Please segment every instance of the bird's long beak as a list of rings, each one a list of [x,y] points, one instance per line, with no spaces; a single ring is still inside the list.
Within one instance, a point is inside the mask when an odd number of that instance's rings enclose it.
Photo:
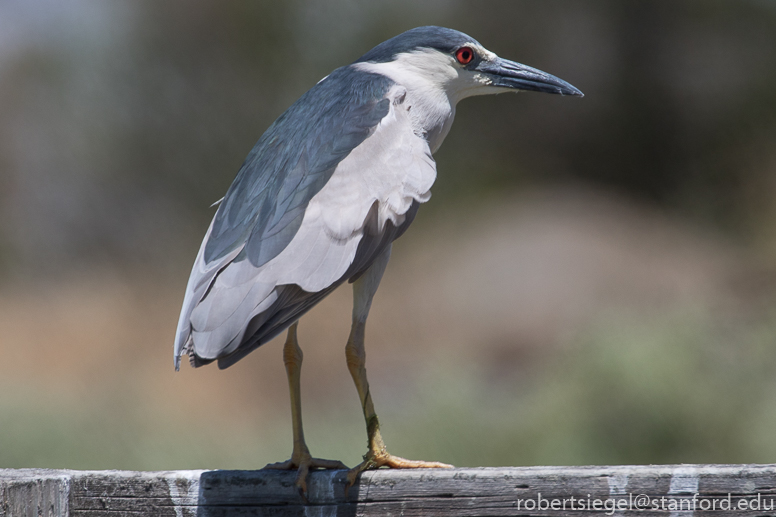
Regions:
[[[535,91],[555,94],[577,96],[584,96],[581,91],[567,82],[537,69],[518,63],[497,57],[491,60],[484,59],[475,69],[487,75],[492,81],[491,86],[518,90]]]

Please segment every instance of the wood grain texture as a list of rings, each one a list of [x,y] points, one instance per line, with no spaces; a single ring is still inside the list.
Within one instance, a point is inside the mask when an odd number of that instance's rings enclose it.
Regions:
[[[20,470],[0,469],[0,517],[9,517],[68,516],[70,472],[64,471],[38,469],[26,469]]]
[[[658,466],[477,468],[441,470],[379,470],[364,473],[356,485],[345,492],[345,471],[321,471],[310,474],[307,502],[298,494],[294,486],[295,473],[274,471],[182,471],[156,472],[42,470],[33,469],[0,470],[0,517],[21,516],[200,516],[397,516],[590,516],[594,515],[643,516],[776,516],[776,465],[668,465]]]

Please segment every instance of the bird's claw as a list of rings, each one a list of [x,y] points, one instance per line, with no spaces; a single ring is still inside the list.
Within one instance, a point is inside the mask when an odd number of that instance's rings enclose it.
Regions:
[[[364,461],[360,464],[348,471],[347,478],[346,490],[353,486],[361,473],[366,470],[372,470],[384,467],[399,469],[432,468],[455,468],[452,465],[440,462],[431,462],[415,460],[410,460],[389,454],[386,450],[376,452],[370,451],[364,455]]]
[[[263,469],[276,470],[290,470],[297,469],[297,476],[295,484],[299,493],[306,501],[307,489],[307,477],[311,469],[321,469],[346,470],[347,466],[340,461],[336,460],[329,460],[311,457],[309,453],[302,455],[293,455],[298,457],[293,457],[286,461],[267,464]]]

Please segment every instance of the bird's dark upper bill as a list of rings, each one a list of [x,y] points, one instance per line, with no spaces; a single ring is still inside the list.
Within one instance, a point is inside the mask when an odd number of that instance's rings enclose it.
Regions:
[[[565,81],[537,69],[501,58],[497,58],[492,61],[484,60],[477,66],[478,70],[488,75],[493,80],[492,85],[511,89],[535,91],[562,95],[583,96],[581,91]]]

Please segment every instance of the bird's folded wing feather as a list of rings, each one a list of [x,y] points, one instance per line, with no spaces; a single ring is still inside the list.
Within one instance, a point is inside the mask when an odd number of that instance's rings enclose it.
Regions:
[[[333,72],[279,118],[256,145],[223,201],[204,240],[190,277],[176,338],[175,357],[177,367],[181,354],[187,350],[206,362],[233,354],[239,349],[246,353],[280,332],[342,281],[364,271],[385,246],[386,229],[401,228],[413,206],[426,201],[437,171],[426,141],[414,132],[403,88],[374,75],[369,80],[369,90],[355,82],[364,77],[344,69]],[[342,99],[343,88],[351,88],[347,102],[326,99]],[[320,112],[312,112],[312,106],[323,106]]]

